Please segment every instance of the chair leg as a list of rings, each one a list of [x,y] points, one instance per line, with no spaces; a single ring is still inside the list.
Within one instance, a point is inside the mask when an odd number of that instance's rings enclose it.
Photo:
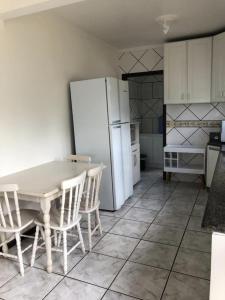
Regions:
[[[59,232],[58,241],[58,247],[60,247],[62,234],[63,233]]]
[[[21,242],[20,233],[16,232],[18,233],[15,233],[17,248],[17,252],[20,268],[20,272],[23,277],[24,275],[24,269],[23,260],[21,246]]]
[[[81,244],[81,248],[84,255],[85,253],[85,248],[82,234],[80,226],[80,223],[78,223],[77,226],[78,233],[80,242]]]
[[[91,213],[88,213],[88,235],[89,249],[90,253],[92,249],[92,239],[91,224]]]
[[[2,245],[2,249],[3,253],[8,253],[8,247],[7,243],[5,243]],[[6,240],[5,233],[2,232],[0,235],[1,243],[2,243]]]
[[[45,235],[44,231],[42,227],[38,228],[40,229],[41,235],[44,242],[45,242]]]
[[[35,260],[37,247],[39,234],[39,226],[36,226],[36,230],[35,235],[33,246],[32,252],[31,263],[31,268],[34,264],[34,262]]]
[[[67,272],[67,232],[65,231],[63,231],[63,247],[64,263],[64,274],[68,273]]]
[[[54,244],[57,248],[58,242],[57,236],[57,232],[55,229],[54,232]]]
[[[101,236],[102,234],[102,227],[99,213],[99,207],[96,211],[96,215],[99,227],[99,230]]]

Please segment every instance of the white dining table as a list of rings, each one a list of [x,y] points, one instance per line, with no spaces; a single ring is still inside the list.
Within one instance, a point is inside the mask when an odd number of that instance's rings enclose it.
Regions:
[[[35,202],[40,204],[40,207],[43,214],[43,218],[45,230],[45,235],[47,262],[47,270],[50,274],[52,271],[51,242],[50,219],[50,215],[51,201],[55,200],[61,196],[61,181],[72,178],[80,174],[84,171],[99,166],[99,164],[75,162],[63,161],[53,161],[28,169],[6,176],[0,178],[0,184],[18,184],[19,188],[18,194],[19,200]]]

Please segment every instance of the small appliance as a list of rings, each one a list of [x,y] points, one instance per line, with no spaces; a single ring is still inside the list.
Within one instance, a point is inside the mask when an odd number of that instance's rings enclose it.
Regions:
[[[220,145],[221,143],[221,133],[219,132],[210,132],[209,139],[209,144],[212,145]]]

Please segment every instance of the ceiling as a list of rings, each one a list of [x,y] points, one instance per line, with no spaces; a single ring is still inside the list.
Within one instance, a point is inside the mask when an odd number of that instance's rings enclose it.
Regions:
[[[121,49],[148,45],[156,45],[172,39],[182,38],[210,33],[221,29],[225,27],[225,0],[88,0],[55,9],[54,11],[76,25],[116,47]],[[155,19],[159,16],[164,14],[178,14],[178,19],[171,27],[170,31],[166,36],[162,33],[162,29]]]

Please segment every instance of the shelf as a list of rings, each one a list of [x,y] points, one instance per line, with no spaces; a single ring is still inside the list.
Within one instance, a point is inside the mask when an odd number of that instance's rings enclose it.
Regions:
[[[205,171],[203,169],[187,168],[176,168],[168,167],[164,167],[164,171],[167,172],[181,173],[194,174],[205,174]]]
[[[166,153],[170,152],[170,153],[174,152],[181,153],[188,153],[205,154],[206,149],[204,148],[206,147],[198,147],[190,145],[168,145],[164,147],[164,152]]]
[[[164,148],[164,171],[167,172],[181,173],[196,174],[205,174],[205,148],[201,147],[197,147],[189,145],[169,145],[165,147]],[[185,155],[189,156],[191,155],[195,155],[200,156],[200,163],[193,162],[193,161],[188,164],[182,159]]]

